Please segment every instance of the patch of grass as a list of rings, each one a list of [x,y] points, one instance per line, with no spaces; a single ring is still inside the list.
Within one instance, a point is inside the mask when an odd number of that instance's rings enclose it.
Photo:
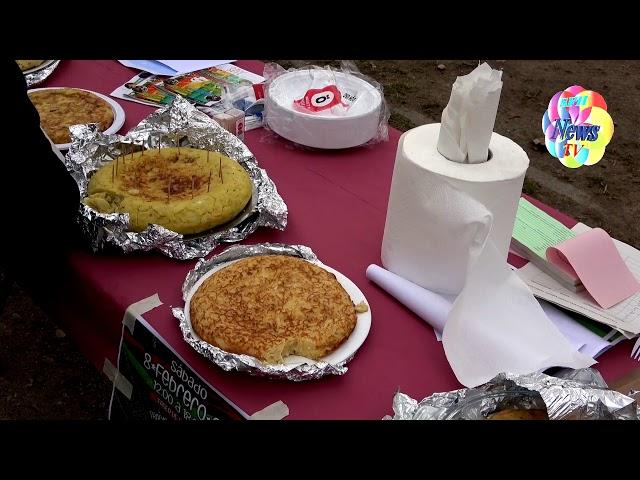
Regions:
[[[537,182],[528,178],[525,178],[522,191],[526,194],[533,196],[535,196],[536,192],[539,190],[540,186]]]
[[[398,113],[392,112],[389,121],[390,125],[398,130],[404,132],[413,128],[417,126],[416,124],[404,116]]]
[[[392,83],[383,86],[384,91],[384,95],[388,98],[394,98],[401,97],[406,94],[406,87],[400,84]]]

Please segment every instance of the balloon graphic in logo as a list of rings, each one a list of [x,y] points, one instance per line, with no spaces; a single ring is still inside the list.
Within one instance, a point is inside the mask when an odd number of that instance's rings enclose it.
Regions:
[[[593,165],[600,161],[613,135],[614,127],[611,117],[607,111],[607,106],[603,97],[595,91],[587,90],[580,86],[575,85],[556,93],[552,98],[542,120],[542,129],[545,135],[546,146],[550,154],[558,159],[566,166],[570,168],[577,168],[586,165]],[[585,138],[579,139],[574,132],[581,128],[592,133]],[[561,126],[573,128],[574,136],[561,134]]]

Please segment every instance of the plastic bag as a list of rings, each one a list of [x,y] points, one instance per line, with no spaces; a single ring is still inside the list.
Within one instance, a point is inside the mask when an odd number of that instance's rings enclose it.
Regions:
[[[301,68],[287,70],[275,63],[266,64],[263,75],[265,79],[265,93],[264,128],[299,145],[324,149],[340,149],[373,144],[388,140],[388,122],[390,114],[381,85],[372,79],[360,73],[352,62],[342,62],[341,68],[321,67],[312,65]]]

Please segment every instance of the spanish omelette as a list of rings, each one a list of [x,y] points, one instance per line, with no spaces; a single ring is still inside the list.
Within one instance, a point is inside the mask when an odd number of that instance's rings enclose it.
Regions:
[[[282,363],[286,356],[298,355],[317,360],[338,348],[350,335],[355,327],[357,319],[356,309],[348,294],[333,274],[303,259],[282,255],[266,255],[242,259],[219,270],[205,280],[191,298],[190,307],[190,318],[193,329],[203,340],[228,352],[251,355],[269,364]]]
[[[90,92],[81,89],[65,88],[54,88],[28,92],[29,98],[38,111],[42,128],[55,144],[65,144],[71,141],[69,130],[70,126],[79,124],[98,123],[101,131],[105,131],[113,124],[114,118],[113,109],[109,103]]]
[[[129,213],[130,229],[135,232],[143,231],[150,224],[157,224],[181,234],[192,234],[199,233],[230,221],[240,213],[251,199],[252,191],[252,182],[248,173],[240,164],[228,157],[217,153],[191,148],[166,148],[139,151],[119,157],[102,167],[90,178],[84,203],[102,213]]]
[[[30,70],[43,64],[47,60],[16,60],[16,62],[21,70],[21,71],[26,72],[24,71]]]

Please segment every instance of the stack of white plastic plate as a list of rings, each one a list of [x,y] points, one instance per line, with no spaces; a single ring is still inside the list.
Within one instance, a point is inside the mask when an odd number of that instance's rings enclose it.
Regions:
[[[364,144],[376,136],[378,131],[382,101],[382,95],[374,86],[359,77],[342,72],[317,69],[291,71],[278,77],[271,82],[265,96],[265,118],[269,128],[282,137],[302,145],[325,149],[337,149],[353,147]],[[303,98],[309,89],[314,75],[333,75],[339,91],[359,91],[358,98],[343,115],[333,115],[330,110],[313,113],[308,113],[294,108],[294,101]]]

